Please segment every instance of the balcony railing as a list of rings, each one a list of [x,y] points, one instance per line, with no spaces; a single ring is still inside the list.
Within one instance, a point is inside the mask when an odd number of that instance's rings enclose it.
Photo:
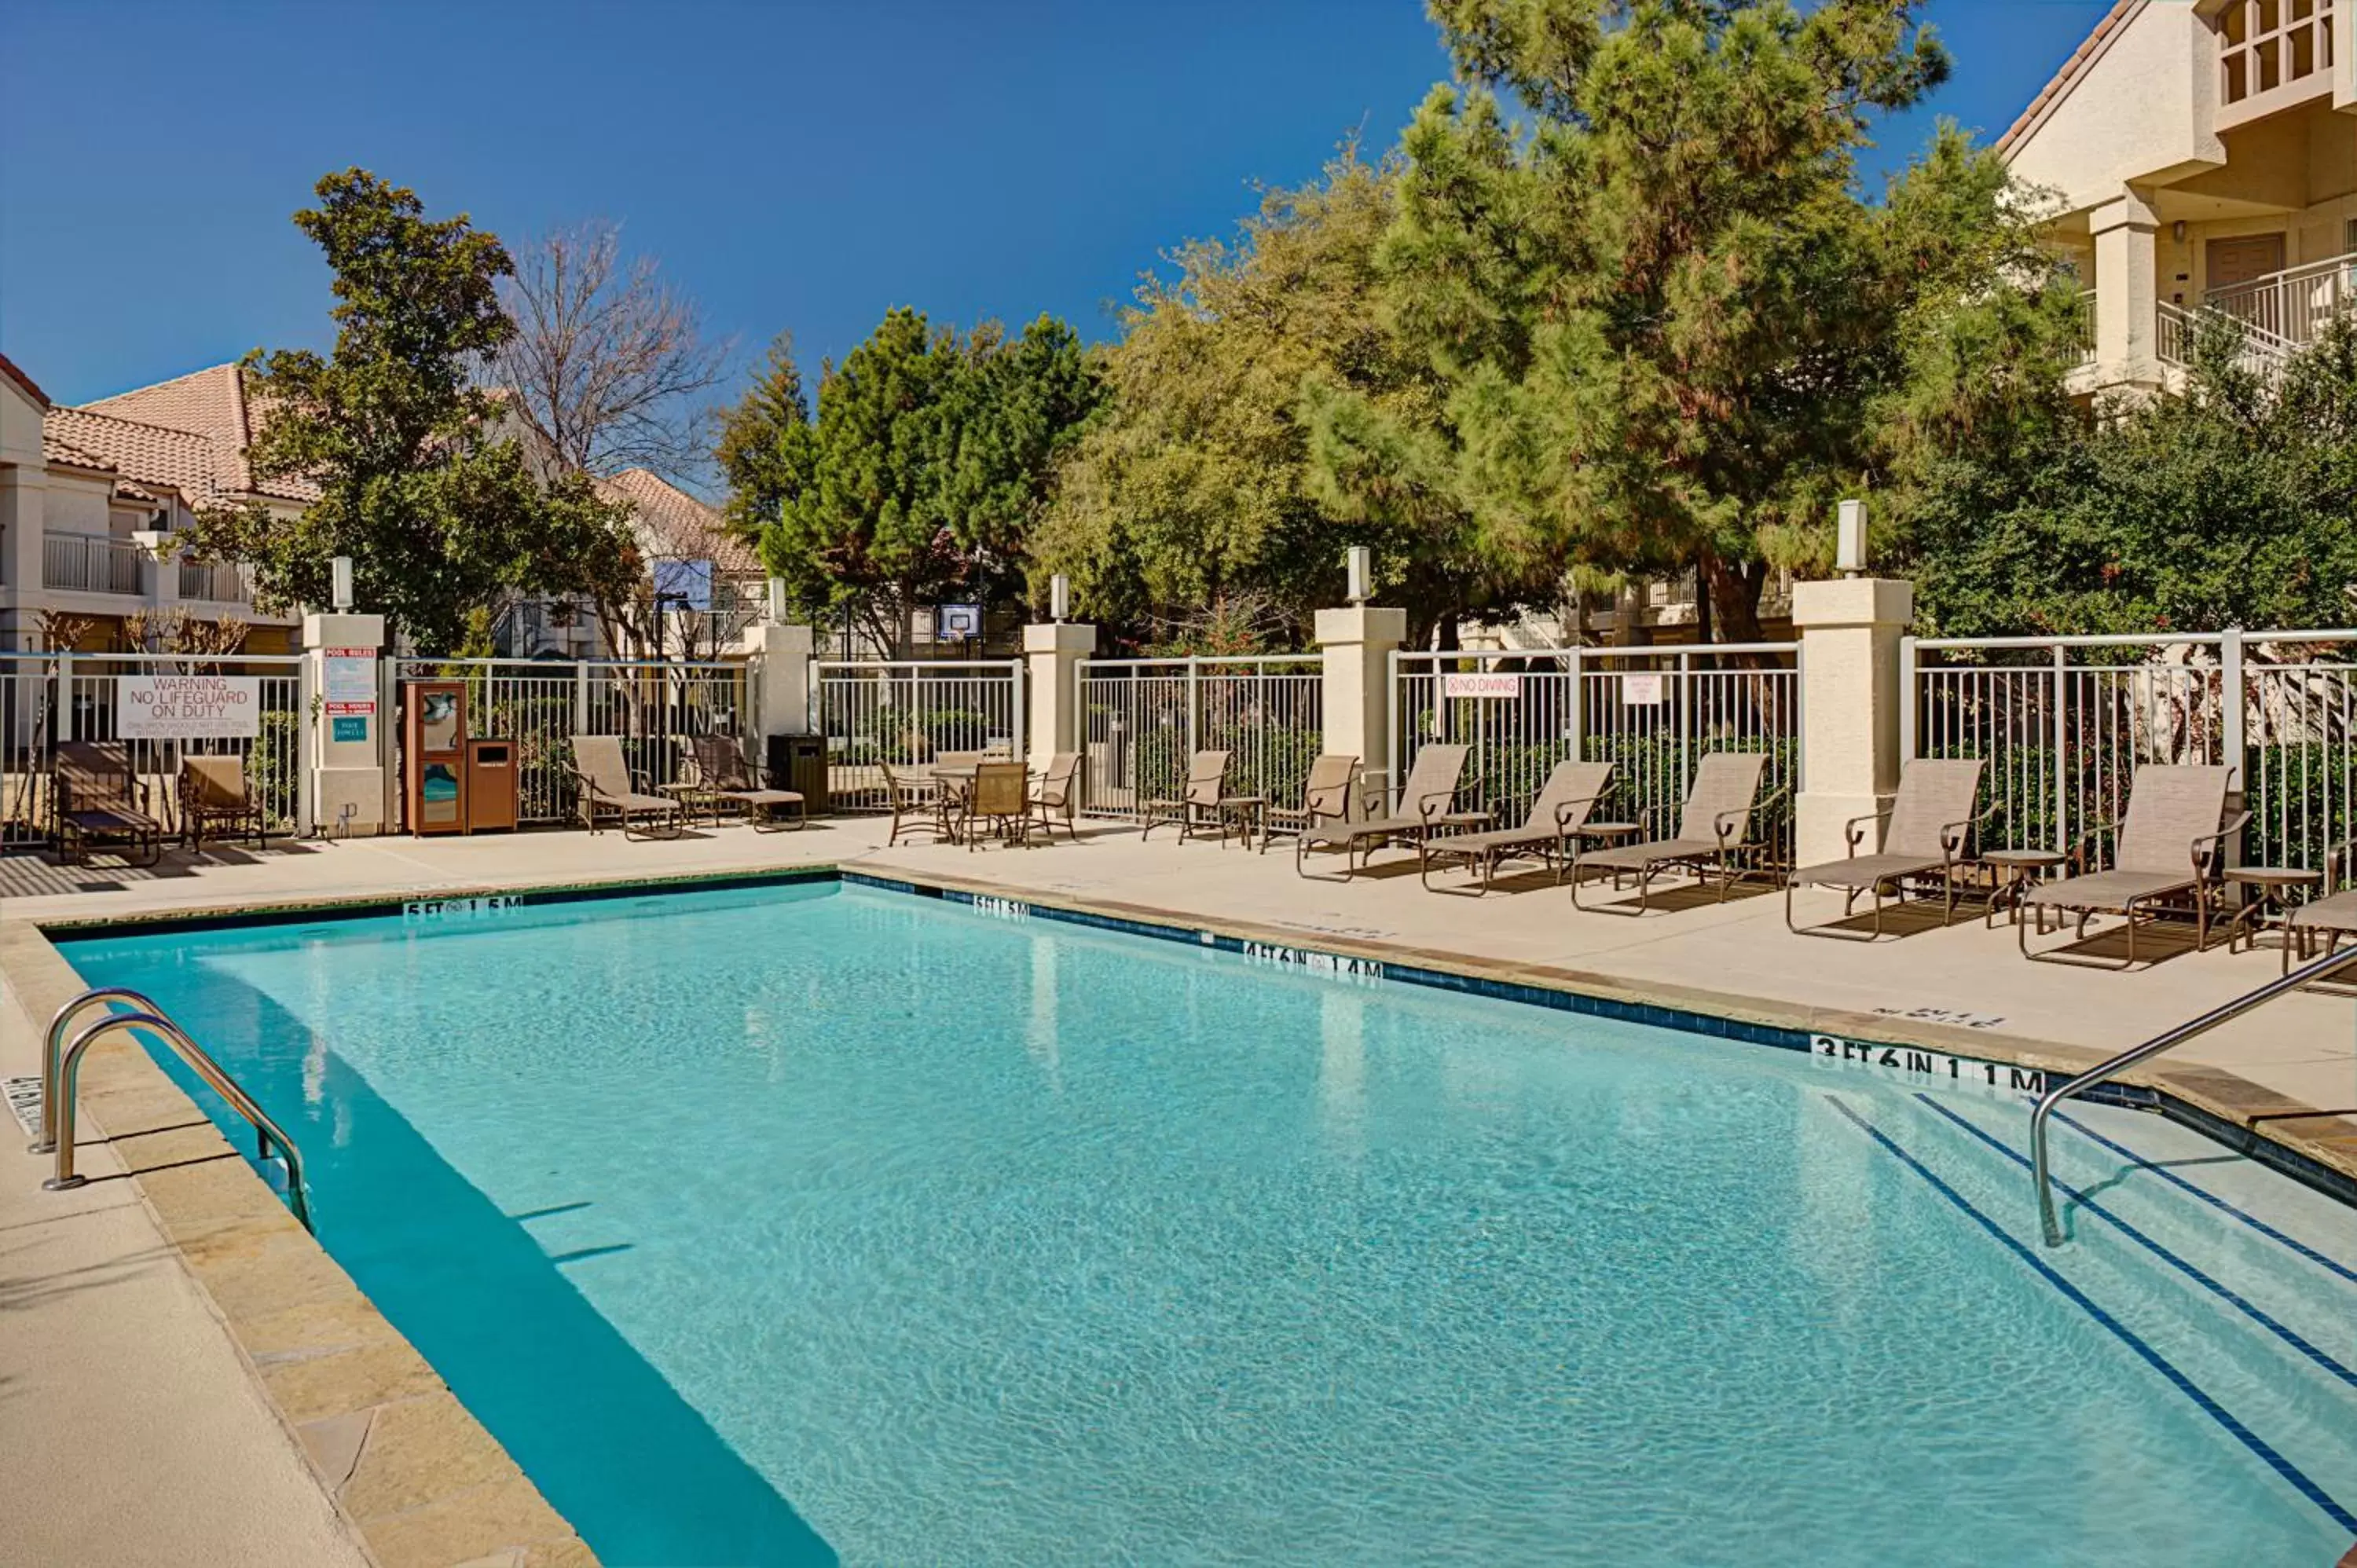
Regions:
[[[43,538],[43,585],[51,590],[138,596],[146,593],[146,570],[154,562],[145,550],[135,542],[100,535],[49,532]]]
[[[178,595],[184,600],[199,600],[221,603],[251,604],[253,597],[251,567],[238,563],[207,563],[185,560],[178,564]]]
[[[2091,288],[2082,292],[2077,300],[2076,328],[2076,364],[2081,366],[2091,365],[2096,362],[2096,291]]]
[[[2330,319],[2357,300],[2357,252],[2288,269],[2257,279],[2208,291],[2206,305],[2242,323],[2255,335],[2278,340],[2282,346],[2295,348],[2315,340]]]
[[[2193,314],[2169,301],[2156,302],[2155,355],[2163,364],[2182,367],[2190,363],[2197,328]]]

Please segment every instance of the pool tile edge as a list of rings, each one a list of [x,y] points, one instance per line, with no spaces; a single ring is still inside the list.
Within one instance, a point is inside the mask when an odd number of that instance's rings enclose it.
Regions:
[[[382,1568],[419,1568],[487,1559],[521,1568],[584,1568],[597,1558],[514,1462],[174,1081],[137,1045],[119,1037],[92,1047],[83,1065],[80,1112],[85,1127],[122,1156],[130,1186],[205,1301],[353,1538]],[[36,1023],[46,1019],[86,984],[39,927],[12,919],[0,928],[0,983]],[[168,1130],[168,1141],[134,1152],[135,1143]]]

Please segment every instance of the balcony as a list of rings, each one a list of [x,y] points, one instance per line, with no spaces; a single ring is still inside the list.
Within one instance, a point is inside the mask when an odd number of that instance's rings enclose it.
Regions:
[[[145,596],[153,558],[137,543],[103,535],[48,532],[43,538],[43,586],[48,590]]]
[[[239,563],[210,563],[184,560],[178,564],[178,593],[180,599],[226,604],[250,605],[253,601],[252,567]]]
[[[2216,129],[2222,131],[2313,97],[2331,94],[2336,49],[2335,25],[2336,0],[2230,0],[2212,19],[2219,43],[2220,77]]]
[[[2357,300],[2357,252],[2288,269],[2258,279],[2208,291],[2205,305],[2239,322],[2261,343],[2287,351],[2314,341],[2330,319]]]

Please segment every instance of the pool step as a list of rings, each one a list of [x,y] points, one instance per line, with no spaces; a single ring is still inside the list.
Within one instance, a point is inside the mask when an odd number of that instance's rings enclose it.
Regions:
[[[1847,1113],[1974,1216],[1959,1244],[1999,1246],[2116,1335],[2309,1502],[2357,1535],[2357,1273],[2341,1215],[2303,1191],[2264,1219],[2226,1195],[2253,1178],[2247,1162],[2156,1121],[2093,1111],[2057,1127],[2052,1151],[2072,1240],[2060,1249],[2042,1246],[2027,1166],[2028,1105],[1996,1097],[1922,1092],[1900,1102],[1849,1097]]]

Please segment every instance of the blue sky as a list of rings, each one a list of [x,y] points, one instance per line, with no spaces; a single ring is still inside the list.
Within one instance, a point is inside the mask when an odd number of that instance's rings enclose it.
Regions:
[[[807,366],[857,341],[889,306],[913,304],[941,321],[1061,314],[1091,338],[1110,333],[1109,307],[1178,240],[1226,232],[1255,199],[1252,186],[1308,177],[1350,131],[1385,147],[1448,62],[1417,0],[1198,0],[1189,5],[967,0],[460,4],[447,0],[107,4],[101,0],[17,0],[0,9],[0,347],[59,401],[86,401],[232,358],[253,347],[325,344],[328,297],[317,254],[286,220],[322,172],[357,163],[417,190],[436,217],[462,209],[511,241],[592,216],[617,219],[749,361],[775,332],[791,328]],[[1935,0],[1931,13],[1958,59],[1955,78],[1929,109],[1892,126],[1878,159],[1901,163],[1943,113],[1995,137],[2103,14],[2106,0]]]

